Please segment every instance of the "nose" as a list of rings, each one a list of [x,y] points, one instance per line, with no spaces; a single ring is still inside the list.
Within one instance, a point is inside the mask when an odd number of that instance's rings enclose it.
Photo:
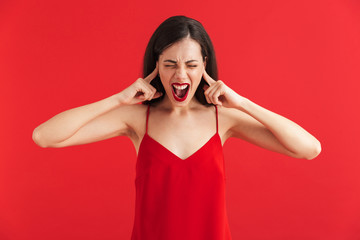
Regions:
[[[178,79],[182,79],[187,78],[187,74],[186,70],[184,66],[178,66],[176,70],[175,77]]]

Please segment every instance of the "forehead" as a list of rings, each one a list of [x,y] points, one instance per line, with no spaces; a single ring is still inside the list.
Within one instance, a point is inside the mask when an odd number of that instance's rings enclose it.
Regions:
[[[198,42],[190,38],[187,38],[175,43],[171,46],[163,51],[159,58],[160,61],[168,59],[183,61],[195,59],[199,60],[202,59],[201,51],[201,47]]]

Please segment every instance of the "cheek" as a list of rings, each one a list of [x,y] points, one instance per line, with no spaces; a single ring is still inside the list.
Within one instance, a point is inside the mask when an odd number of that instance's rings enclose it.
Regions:
[[[194,81],[199,82],[200,82],[200,81],[202,77],[202,72],[199,68],[198,70],[195,70],[190,73],[189,74]]]
[[[160,79],[164,79],[167,78],[167,74],[168,75],[166,71],[159,69],[159,73]]]
[[[171,75],[168,71],[160,71],[159,69],[159,74],[160,80],[162,84],[165,87],[163,88],[167,88],[172,77],[172,73]]]

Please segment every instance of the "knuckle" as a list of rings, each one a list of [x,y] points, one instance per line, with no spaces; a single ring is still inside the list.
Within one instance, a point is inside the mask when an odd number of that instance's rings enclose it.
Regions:
[[[145,81],[143,80],[145,79],[139,78],[134,82],[138,85],[140,85]]]

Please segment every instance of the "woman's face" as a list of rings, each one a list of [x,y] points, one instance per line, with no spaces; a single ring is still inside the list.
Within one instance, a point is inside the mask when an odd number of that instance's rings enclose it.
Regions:
[[[190,38],[187,38],[175,43],[163,51],[159,58],[159,75],[167,96],[173,105],[182,106],[187,105],[192,99],[201,80],[204,69],[206,64],[203,60],[201,53],[201,48],[198,42]]]

